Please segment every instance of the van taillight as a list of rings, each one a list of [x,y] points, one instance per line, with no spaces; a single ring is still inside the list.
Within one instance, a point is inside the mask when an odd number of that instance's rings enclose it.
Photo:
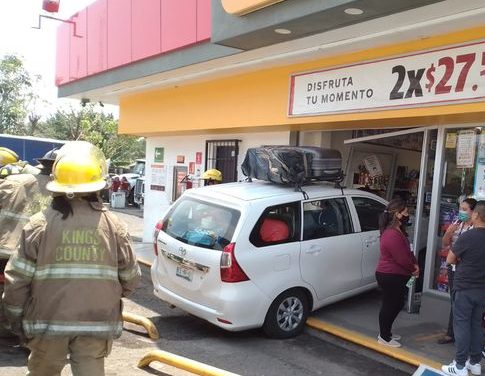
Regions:
[[[162,229],[164,224],[163,220],[159,220],[161,221],[158,221],[155,227],[155,229],[153,237],[153,243],[155,256],[158,256],[158,251],[157,240],[159,233]]]
[[[224,282],[233,283],[245,281],[249,280],[248,276],[245,273],[239,265],[235,257],[235,252],[234,254],[235,247],[235,243],[229,243],[224,249],[221,256],[220,267],[221,280]]]

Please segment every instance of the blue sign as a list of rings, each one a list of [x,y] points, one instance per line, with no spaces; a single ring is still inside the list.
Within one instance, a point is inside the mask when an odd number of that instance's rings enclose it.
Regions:
[[[438,370],[432,368],[424,365],[420,365],[419,367],[412,376],[440,376],[444,375],[443,373]]]

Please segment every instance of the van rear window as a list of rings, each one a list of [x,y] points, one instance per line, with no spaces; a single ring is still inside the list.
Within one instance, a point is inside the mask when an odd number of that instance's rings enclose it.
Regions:
[[[186,197],[181,197],[170,210],[163,221],[162,230],[170,236],[187,244],[215,250],[221,250],[230,243],[236,226],[240,216],[240,212],[234,209],[217,205],[207,202],[201,201]]]

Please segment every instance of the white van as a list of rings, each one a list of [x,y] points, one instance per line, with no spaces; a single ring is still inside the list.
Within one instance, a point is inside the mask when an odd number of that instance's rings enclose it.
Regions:
[[[316,183],[304,186],[303,193],[293,188],[260,181],[216,185],[187,191],[180,197],[157,225],[154,238],[156,258],[151,270],[155,293],[160,299],[227,330],[236,331],[260,327],[272,338],[289,338],[300,333],[310,312],[323,306],[373,288],[376,284],[374,275],[379,255],[378,215],[385,209],[387,202],[379,197],[368,192],[336,188],[328,183]]]

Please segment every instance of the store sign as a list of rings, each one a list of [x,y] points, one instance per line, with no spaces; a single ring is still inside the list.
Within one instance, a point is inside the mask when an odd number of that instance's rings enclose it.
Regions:
[[[284,1],[285,0],[221,0],[221,3],[225,11],[230,14],[241,16],[271,5]]]
[[[421,364],[418,368],[413,374],[412,376],[440,376],[444,374],[440,371],[431,367],[424,365]]]
[[[462,46],[447,48],[405,56],[351,65],[332,69],[295,74],[291,76],[289,108],[289,116],[299,116],[383,109],[393,109],[401,107],[418,106],[459,102],[468,102],[485,98],[485,41]]]

